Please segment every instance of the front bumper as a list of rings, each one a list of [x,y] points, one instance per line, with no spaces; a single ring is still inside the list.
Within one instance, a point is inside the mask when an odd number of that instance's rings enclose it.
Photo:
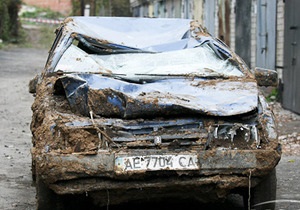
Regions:
[[[176,171],[172,170],[154,171],[141,171],[120,173],[115,166],[115,158],[118,156],[130,155],[161,154],[160,150],[135,150],[128,152],[114,152],[104,151],[100,152],[96,155],[70,154],[59,154],[52,152],[34,156],[36,167],[36,174],[58,194],[79,193],[93,191],[110,190],[160,188],[167,188],[189,186],[197,187],[212,184],[230,189],[238,187],[248,187],[248,177],[259,178],[265,176],[275,168],[281,157],[279,146],[277,150],[217,150],[195,151],[185,152],[185,154],[197,154],[199,165],[199,169],[195,170],[184,170]]]

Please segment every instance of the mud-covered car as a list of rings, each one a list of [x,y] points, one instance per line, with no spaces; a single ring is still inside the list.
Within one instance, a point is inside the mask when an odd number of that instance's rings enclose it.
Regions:
[[[33,163],[33,175],[36,179],[38,209],[57,209],[59,202],[54,201],[63,195],[74,194],[83,194],[91,198],[96,205],[116,204],[125,202],[161,199],[194,198],[202,202],[208,202],[225,199],[230,193],[238,193],[244,196],[245,206],[257,204],[256,208],[267,207],[261,202],[274,200],[276,195],[276,175],[275,168],[281,156],[280,146],[277,140],[276,123],[272,112],[258,86],[276,85],[277,76],[275,71],[263,69],[249,69],[242,59],[222,42],[212,36],[197,21],[185,19],[125,18],[115,17],[71,17],[66,19],[56,31],[56,36],[43,72],[34,81],[31,91],[36,97],[32,106],[33,114],[31,126],[33,137],[32,159]]]

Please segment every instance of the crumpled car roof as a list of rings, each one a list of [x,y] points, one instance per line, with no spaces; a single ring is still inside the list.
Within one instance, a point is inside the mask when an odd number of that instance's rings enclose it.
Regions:
[[[143,18],[119,17],[72,17],[64,22],[66,22],[66,27],[71,31],[98,39],[102,40],[106,40],[111,43],[146,50],[153,50],[160,45],[163,45],[172,43],[177,46],[184,46],[188,40],[187,33],[189,33],[191,19],[165,19]]]

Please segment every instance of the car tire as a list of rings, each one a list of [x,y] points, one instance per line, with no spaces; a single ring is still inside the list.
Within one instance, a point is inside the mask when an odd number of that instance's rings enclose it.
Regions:
[[[258,185],[251,189],[250,206],[252,208],[248,208],[248,197],[249,199],[248,193],[244,193],[244,203],[245,209],[258,210],[266,210],[271,209],[269,210],[274,210],[275,208],[276,203],[271,201],[277,200],[276,199],[276,190],[277,186],[276,169],[273,169],[271,173],[266,176]],[[270,203],[262,204],[261,203],[265,202],[269,202],[270,200]]]
[[[62,200],[59,195],[58,195],[52,190],[37,176],[36,179],[36,191],[37,209],[40,210],[52,210],[54,209],[59,210],[63,210],[64,208]]]

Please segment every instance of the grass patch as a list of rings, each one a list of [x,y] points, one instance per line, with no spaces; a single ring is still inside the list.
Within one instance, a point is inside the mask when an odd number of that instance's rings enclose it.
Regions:
[[[55,34],[54,32],[58,25],[43,23],[28,22],[28,21],[23,20],[21,21],[22,27],[22,38],[21,47],[32,47],[37,48],[50,49],[51,46],[55,38]],[[52,10],[38,7],[33,7],[24,5],[24,11],[20,14],[20,18],[26,18],[49,19],[54,19],[52,20],[64,19],[64,17],[61,13],[53,11]]]
[[[31,24],[28,25],[23,23],[23,29],[22,33],[24,38],[20,45],[22,47],[35,48],[46,49],[50,49],[54,40],[56,35],[54,33],[57,27],[57,26],[54,25],[36,24],[35,25]]]
[[[55,31],[57,27],[53,26],[42,26],[40,30],[41,32],[41,36],[39,40],[39,45],[43,48],[50,49],[54,40],[56,36]]]
[[[266,97],[266,100],[269,102],[273,102],[278,101],[279,97],[279,92],[277,88],[273,88],[275,89],[272,89],[271,93]]]

